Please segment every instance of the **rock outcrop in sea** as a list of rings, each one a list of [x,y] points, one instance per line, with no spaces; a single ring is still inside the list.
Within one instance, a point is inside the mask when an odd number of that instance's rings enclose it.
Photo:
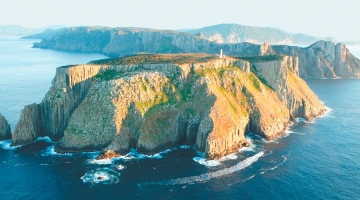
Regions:
[[[226,55],[233,56],[243,56],[282,55],[297,56],[299,59],[299,75],[304,78],[309,77],[329,78],[340,77],[356,77],[360,76],[360,60],[351,54],[344,44],[327,41],[319,41],[308,47],[301,48],[301,47],[281,45],[270,45],[267,43],[260,45],[250,43],[218,44],[205,39],[203,35],[196,35],[171,31],[136,28],[116,28],[94,27],[75,27],[61,29],[49,36],[43,39],[38,43],[34,43],[34,48],[41,48],[68,51],[101,53],[113,57],[132,55],[143,53],[200,53],[217,54],[222,48]]]
[[[300,117],[309,120],[322,114],[325,109],[316,96],[299,76],[299,58],[290,56],[272,56],[241,59],[228,57],[220,59],[215,56],[203,54],[179,54],[175,55],[143,55],[97,61],[86,65],[65,66],[58,68],[50,89],[41,103],[25,107],[14,133],[13,144],[27,143],[35,140],[39,136],[48,136],[57,143],[56,150],[60,152],[95,151],[101,150],[104,156],[124,154],[135,148],[141,153],[152,154],[182,144],[195,144],[198,150],[206,153],[208,158],[217,158],[235,151],[248,144],[245,135],[252,132],[268,139],[274,139],[282,134],[292,118]]]
[[[11,130],[10,125],[9,125],[7,120],[0,114],[0,140],[4,140],[11,139]]]

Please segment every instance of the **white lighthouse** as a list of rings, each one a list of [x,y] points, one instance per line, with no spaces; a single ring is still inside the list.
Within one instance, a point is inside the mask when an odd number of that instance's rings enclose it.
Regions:
[[[225,56],[223,54],[223,50],[221,48],[220,53],[219,59],[220,58],[224,58]]]

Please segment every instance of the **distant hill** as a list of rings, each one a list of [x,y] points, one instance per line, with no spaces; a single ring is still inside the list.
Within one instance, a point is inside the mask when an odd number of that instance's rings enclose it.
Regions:
[[[45,30],[43,29],[35,29],[27,28],[19,26],[7,25],[0,25],[0,36],[22,36],[34,34],[40,33]]]
[[[300,44],[308,45],[316,42],[322,40],[336,42],[336,39],[331,37],[317,37],[304,34],[292,34],[282,30],[274,28],[263,27],[247,26],[236,24],[219,24],[217,25],[209,26],[198,29],[195,29],[185,32],[193,34],[200,35],[205,39],[221,44],[232,44],[242,42],[248,42],[256,44],[261,44],[265,42],[265,41],[271,44]]]
[[[41,33],[46,30],[49,29],[57,29],[65,27],[66,26],[49,26],[38,28],[28,28],[19,26],[11,25],[0,25],[0,36],[25,36],[37,34]],[[33,38],[36,39],[42,39],[40,38]]]

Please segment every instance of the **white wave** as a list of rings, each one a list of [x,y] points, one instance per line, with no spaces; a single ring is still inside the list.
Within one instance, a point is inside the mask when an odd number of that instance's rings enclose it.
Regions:
[[[253,139],[249,138],[247,138],[247,142],[248,141],[250,145],[246,147],[243,147],[237,151],[242,152],[246,151],[244,152],[251,152],[249,151],[254,152],[255,152],[256,146],[254,143]],[[261,140],[263,139],[259,137]]]
[[[136,149],[131,149],[129,153],[124,156],[120,156],[120,158],[127,159],[146,159],[144,158],[159,159],[164,157],[162,155],[167,153],[171,151],[172,150],[166,150],[162,152],[155,154],[151,155],[147,155],[139,153]]]
[[[214,178],[230,174],[243,169],[249,166],[255,162],[262,156],[265,154],[262,151],[240,162],[234,166],[220,170],[213,172],[202,174],[201,175],[188,177],[173,179],[163,181],[151,182],[143,183],[138,185],[173,185],[184,184],[188,184],[196,182],[204,182]]]
[[[256,176],[257,175],[253,175],[243,180],[243,182],[245,182],[249,180],[250,180]]]
[[[332,113],[333,109],[329,107],[325,106],[324,106],[326,110],[324,114],[320,116],[316,117],[318,118],[322,118],[333,117]]]
[[[223,157],[222,157],[217,161],[222,162],[228,160],[234,160],[238,158],[236,154],[234,153],[228,155]]]
[[[104,168],[102,169],[94,170],[88,171],[90,172],[85,173],[85,175],[81,177],[84,183],[90,183],[94,185],[97,184],[113,184],[118,183],[120,179],[119,180],[120,173],[108,168]]]
[[[55,149],[54,145],[50,145],[52,146],[48,146],[44,151],[43,149],[40,153],[41,156],[58,156],[62,157],[64,156],[68,157],[69,156],[73,156],[73,154],[71,153],[59,153],[55,151]]]
[[[104,165],[108,165],[112,164],[113,160],[114,159],[102,159],[96,160],[98,159],[92,159],[94,160],[89,160],[89,163],[92,164]]]
[[[179,148],[184,149],[188,149],[192,148],[192,145],[182,145],[180,146],[179,147]]]
[[[122,170],[126,169],[126,166],[119,164],[121,165],[116,165],[115,168],[117,170]]]
[[[6,150],[14,150],[24,145],[12,146],[11,147],[12,140],[6,140],[4,141],[0,141],[0,144],[1,148],[5,149]]]
[[[210,167],[212,167],[221,165],[221,163],[215,160],[206,160],[205,158],[199,157],[194,157],[193,160],[198,163],[205,166]]]
[[[35,142],[42,141],[44,141],[50,143],[55,143],[47,136],[45,137],[40,137],[35,140]]]
[[[234,160],[238,158],[236,154],[237,153],[234,153],[224,156],[217,160],[209,160],[205,159],[205,153],[199,152],[198,155],[199,153],[201,157],[194,157],[193,160],[198,163],[205,166],[209,167],[213,167],[221,165],[221,161],[222,162],[229,160]]]
[[[283,157],[283,161],[282,162],[278,164],[273,167],[265,169],[261,169],[262,171],[261,170],[260,174],[264,174],[265,172],[275,170],[276,169],[287,161],[287,158],[285,156],[281,156]]]
[[[163,154],[165,154],[173,150],[168,150],[152,155],[147,155],[139,153],[136,149],[131,149],[129,153],[123,156],[120,156],[109,159],[101,159],[99,160],[95,158],[99,155],[97,154],[96,156],[92,156],[92,159],[90,159],[86,162],[89,164],[108,165],[112,164],[115,162],[113,161],[122,160],[134,160],[147,159],[145,158],[152,159],[159,159],[163,158]]]

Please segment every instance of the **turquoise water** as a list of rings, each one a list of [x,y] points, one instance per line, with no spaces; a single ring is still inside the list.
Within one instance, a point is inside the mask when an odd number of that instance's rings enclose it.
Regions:
[[[268,142],[251,134],[247,136],[252,145],[219,161],[205,161],[200,153],[195,151],[192,146],[183,146],[152,156],[140,155],[134,149],[129,155],[113,160],[94,161],[99,152],[78,154],[56,154],[53,150],[54,143],[45,138],[33,144],[15,148],[9,148],[10,141],[0,142],[0,183],[1,199],[360,199],[360,130],[360,108],[359,79],[330,79],[326,80],[312,79],[307,81],[309,85],[329,109],[328,113],[310,123],[300,121],[292,126],[284,137]],[[40,102],[48,89],[55,72],[55,68],[61,65],[86,62],[104,57],[97,54],[77,54],[30,48],[32,41],[15,38],[0,38],[0,110],[9,120],[13,128],[24,105],[35,102]],[[355,55],[359,56],[360,49],[352,48]],[[100,175],[104,180],[97,179]]]

